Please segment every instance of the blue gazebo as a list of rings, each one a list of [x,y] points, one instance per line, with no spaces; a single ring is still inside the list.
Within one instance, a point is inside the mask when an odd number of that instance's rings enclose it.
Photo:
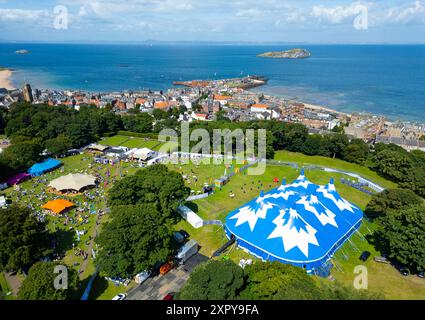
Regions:
[[[33,177],[42,175],[43,174],[51,171],[61,166],[62,164],[60,161],[55,159],[50,158],[42,162],[34,164],[31,168],[28,169],[28,173]]]

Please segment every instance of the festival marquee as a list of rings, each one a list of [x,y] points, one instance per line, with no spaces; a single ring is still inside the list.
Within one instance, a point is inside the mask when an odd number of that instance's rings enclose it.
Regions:
[[[360,227],[363,216],[363,212],[356,206],[341,197],[336,190],[333,179],[325,186],[318,186],[307,180],[303,170],[299,178],[287,186],[284,181],[281,186],[252,200],[227,216],[225,228],[228,237],[235,236],[239,247],[244,249],[263,260],[278,261],[305,268],[309,273],[313,273],[324,266],[343,243]]]

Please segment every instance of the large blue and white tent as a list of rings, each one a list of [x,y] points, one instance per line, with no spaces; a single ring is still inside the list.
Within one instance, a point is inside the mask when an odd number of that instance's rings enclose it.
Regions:
[[[337,250],[360,226],[364,214],[358,207],[344,199],[337,193],[333,179],[325,186],[319,186],[308,181],[302,171],[300,177],[291,184],[287,185],[283,182],[281,186],[250,201],[227,216],[225,228],[228,237],[235,236],[237,240],[238,246],[248,251],[262,260],[278,261],[305,268],[310,273],[324,266]]]

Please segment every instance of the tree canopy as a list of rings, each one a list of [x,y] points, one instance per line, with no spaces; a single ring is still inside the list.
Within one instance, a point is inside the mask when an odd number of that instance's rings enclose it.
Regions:
[[[46,224],[37,220],[32,215],[30,209],[13,206],[0,211],[0,270],[4,271],[13,270],[18,271],[28,267],[36,261],[42,258],[52,252],[49,248],[49,234],[46,229]]]
[[[371,200],[368,204],[366,208],[365,212],[368,216],[372,218],[381,217],[387,214],[388,210],[399,210],[405,207],[423,204],[423,200],[412,191],[407,189],[387,189],[380,193],[374,195]]]
[[[112,212],[112,220],[104,225],[101,234],[95,239],[100,248],[96,258],[96,264],[105,275],[112,276],[118,276],[124,278],[131,278],[144,270],[151,269],[156,263],[166,261],[168,256],[172,253],[172,224],[170,220],[158,210],[154,204],[140,204],[136,205],[120,206],[114,208]]]
[[[362,291],[341,285],[337,282],[325,284],[315,277],[309,275],[301,268],[276,262],[265,262],[257,261],[243,269],[231,261],[211,260],[200,265],[194,270],[189,279],[176,298],[182,300],[308,300],[354,300],[379,299],[383,297],[373,292]]]
[[[197,266],[191,275],[188,281],[181,290],[178,295],[178,299],[185,300],[233,300],[237,298],[244,285],[244,274],[243,269],[238,266],[231,261],[223,261],[211,260],[208,262]]]
[[[379,240],[383,242],[384,247],[391,257],[412,271],[425,271],[425,265],[425,206],[421,204],[412,206],[398,210],[391,209],[387,211],[385,215],[381,218],[380,222],[382,229],[379,230],[376,235]]]
[[[68,268],[67,277],[67,283],[68,289],[55,289],[54,284],[55,278],[60,274],[55,272],[55,267],[61,263],[55,262],[36,262],[29,270],[28,275],[23,282],[18,294],[18,300],[68,300],[73,298],[78,285],[78,276],[76,271],[72,268]]]
[[[109,192],[109,203],[111,206],[124,205],[149,204],[154,204],[159,211],[166,216],[171,216],[173,212],[177,207],[181,200],[185,199],[190,193],[190,189],[185,186],[182,176],[178,173],[173,171],[169,171],[166,166],[160,164],[151,166],[145,169],[139,170],[135,175],[126,177],[116,183]]]

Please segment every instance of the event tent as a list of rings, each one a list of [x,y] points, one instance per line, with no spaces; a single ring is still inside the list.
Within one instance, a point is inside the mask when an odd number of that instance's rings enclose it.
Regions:
[[[62,199],[58,199],[56,200],[50,201],[46,203],[46,204],[41,207],[44,209],[46,209],[52,212],[57,215],[58,215],[64,211],[65,210],[71,208],[75,206],[72,202]]]
[[[53,188],[59,191],[73,190],[78,192],[85,188],[96,185],[96,179],[93,175],[77,174],[69,174],[64,176],[63,176],[51,181],[49,187]]]
[[[235,236],[240,247],[263,260],[278,261],[305,268],[310,273],[314,273],[325,266],[336,251],[360,226],[364,214],[359,208],[342,198],[336,191],[333,179],[325,186],[318,186],[308,181],[302,172],[299,178],[289,185],[285,185],[285,181],[281,186],[252,200],[227,216],[225,228],[228,237]]]
[[[18,184],[31,177],[30,174],[26,173],[21,173],[12,177],[7,180],[7,183],[12,186]]]
[[[58,160],[50,158],[40,163],[34,164],[30,169],[29,167],[28,173],[32,176],[39,176],[45,173],[55,169],[59,167],[62,163]]]

